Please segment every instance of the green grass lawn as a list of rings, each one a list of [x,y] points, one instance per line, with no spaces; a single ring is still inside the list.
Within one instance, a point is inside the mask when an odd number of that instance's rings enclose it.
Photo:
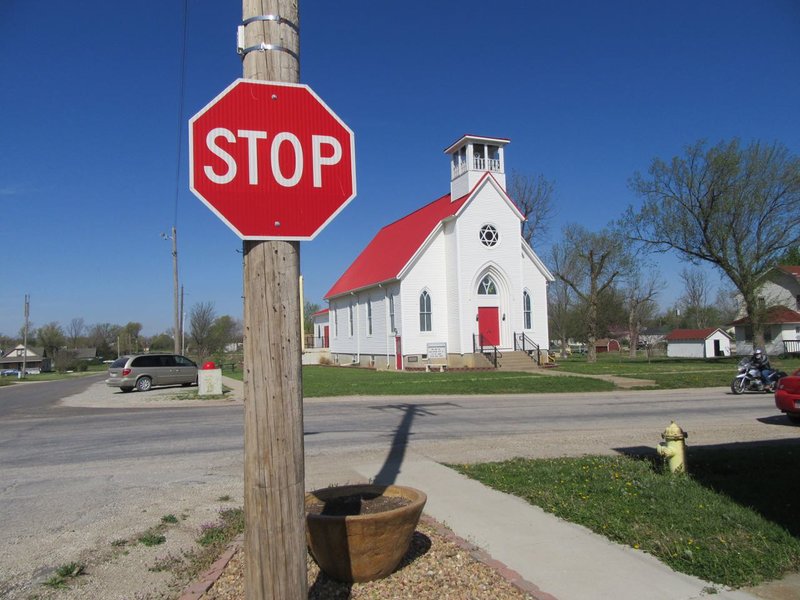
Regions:
[[[527,373],[488,371],[452,371],[441,373],[382,371],[349,367],[304,366],[303,371],[303,395],[308,398],[330,396],[365,395],[421,395],[527,393],[597,391],[609,391],[614,389],[613,385],[604,381],[579,377],[556,377]],[[241,372],[225,372],[226,376],[242,379]]]
[[[689,476],[674,476],[664,471],[656,457],[644,458],[594,456],[543,460],[516,459],[505,462],[454,466],[457,470],[496,489],[516,495],[562,518],[585,526],[613,540],[650,553],[675,569],[719,584],[740,587],[778,578],[788,572],[797,570],[800,560],[800,525],[795,516],[800,508],[800,481],[794,476],[800,456],[800,440],[763,445],[743,444],[733,448],[689,448]]]
[[[445,373],[399,372],[350,367],[305,366],[303,370],[304,397],[352,395],[417,395],[519,393],[606,391],[614,389],[611,383],[584,377],[569,377],[498,371],[450,371]],[[642,356],[632,360],[624,353],[599,354],[597,363],[587,363],[585,357],[558,358],[559,371],[588,375],[612,375],[655,381],[657,389],[691,388],[729,386],[737,371],[738,358],[706,359],[680,359],[660,357],[648,359]],[[790,372],[800,368],[800,358],[771,359],[774,368]],[[223,370],[223,374],[241,380],[243,372]]]
[[[559,370],[584,374],[596,374],[615,375],[636,378],[654,380],[660,389],[670,389],[679,388],[728,386],[737,372],[737,366],[741,357],[735,357],[711,359],[697,359],[654,357],[649,359],[641,354],[633,360],[625,353],[603,353],[597,355],[597,363],[587,363],[585,357],[575,356],[564,359],[558,357]],[[783,370],[790,373],[800,367],[800,358],[770,358],[773,368]]]

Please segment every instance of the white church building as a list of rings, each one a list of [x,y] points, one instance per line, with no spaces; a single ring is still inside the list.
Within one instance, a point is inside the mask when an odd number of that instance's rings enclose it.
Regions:
[[[504,149],[509,139],[465,135],[444,151],[450,158],[451,179],[450,192],[393,223],[383,227],[325,295],[329,305],[330,353],[334,363],[397,369],[487,366],[486,356],[508,355],[516,350],[525,350],[535,358],[548,349],[547,285],[554,277],[521,236],[522,215],[506,192]]]

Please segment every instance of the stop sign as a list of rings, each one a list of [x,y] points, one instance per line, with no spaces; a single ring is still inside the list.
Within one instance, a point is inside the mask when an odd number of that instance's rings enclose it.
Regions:
[[[310,240],[356,195],[354,134],[307,85],[238,79],[189,120],[190,189],[242,239],[263,239]]]

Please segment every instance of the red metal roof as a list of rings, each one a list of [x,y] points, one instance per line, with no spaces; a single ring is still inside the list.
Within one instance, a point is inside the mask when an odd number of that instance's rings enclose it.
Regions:
[[[317,311],[310,315],[310,317],[314,317],[323,315],[328,313],[329,312],[329,308],[324,308],[322,309]]]
[[[329,298],[398,278],[401,271],[421,246],[437,225],[443,220],[456,214],[471,194],[467,194],[458,200],[452,201],[449,193],[401,219],[382,228],[378,233],[327,293],[324,298]]]
[[[775,307],[768,308],[763,322],[767,324],[800,323],[800,313],[784,306],[773,306]],[[732,322],[731,325],[741,325],[750,324],[750,320],[749,317],[744,317]]]
[[[777,265],[777,269],[781,270],[797,278],[800,278],[800,266],[782,265]]]
[[[665,338],[668,341],[690,341],[705,340],[718,329],[716,328],[706,328],[702,329],[676,329],[670,332]]]

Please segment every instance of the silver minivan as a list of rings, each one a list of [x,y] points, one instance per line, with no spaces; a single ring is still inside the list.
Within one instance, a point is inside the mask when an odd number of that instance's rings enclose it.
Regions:
[[[134,388],[140,391],[148,391],[152,386],[169,385],[182,385],[187,386],[197,383],[197,365],[189,359],[180,355],[163,353],[159,354],[149,354],[133,355],[120,357],[109,366],[106,384],[112,387],[119,387],[122,392],[131,392]]]

